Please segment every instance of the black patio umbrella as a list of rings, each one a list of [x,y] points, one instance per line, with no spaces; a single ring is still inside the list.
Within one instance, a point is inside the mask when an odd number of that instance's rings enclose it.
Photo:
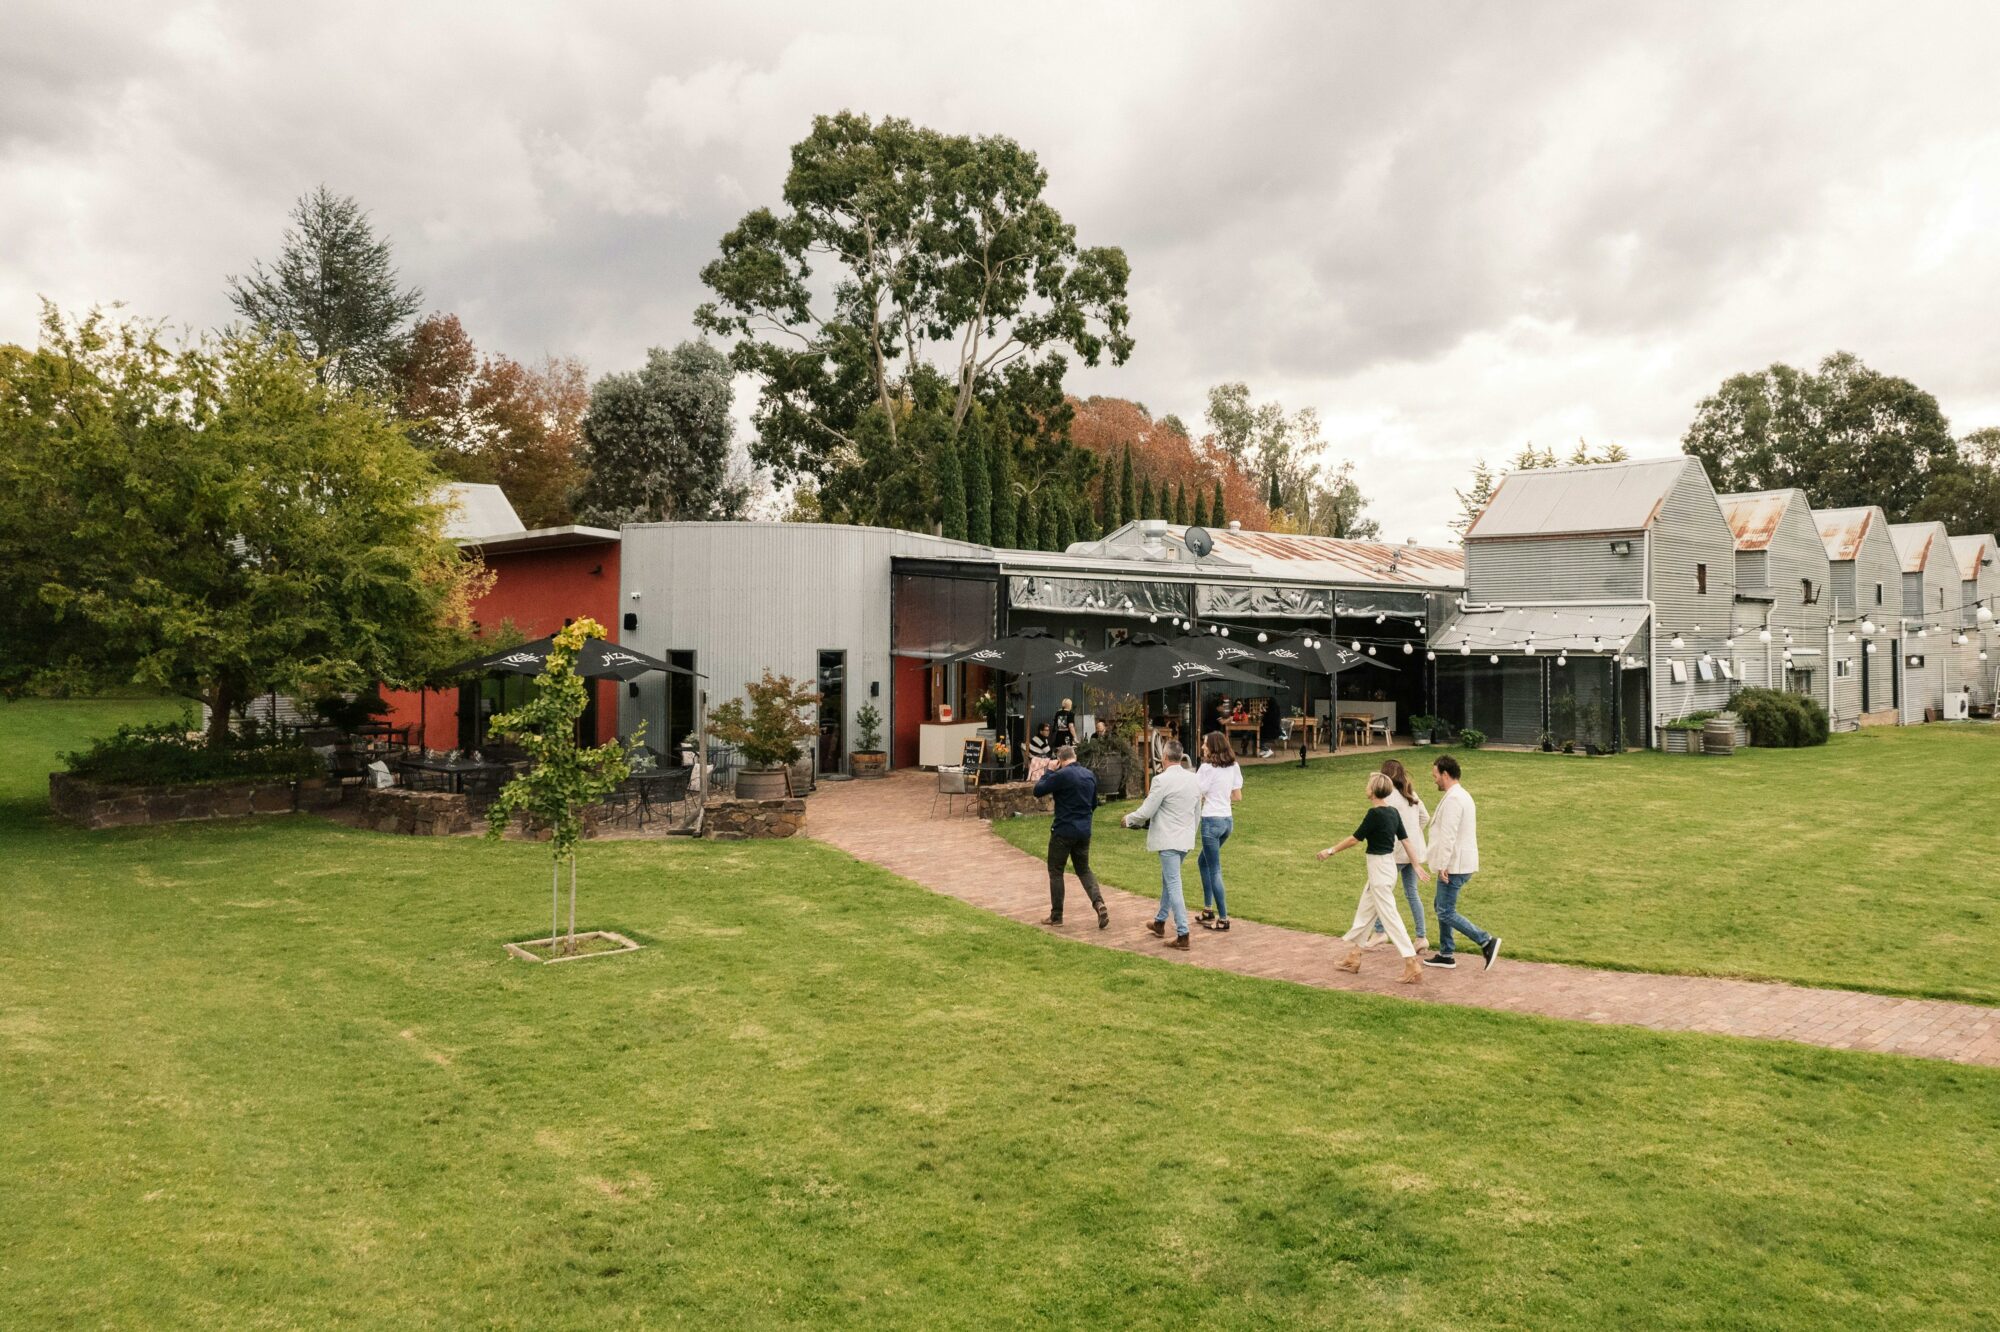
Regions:
[[[1224,666],[1271,665],[1290,667],[1296,669],[1309,669],[1298,650],[1286,649],[1283,642],[1259,645],[1236,636],[1224,637],[1219,634],[1193,633],[1181,635],[1171,640],[1170,645],[1200,659]]]
[[[1045,628],[1022,628],[1012,635],[995,639],[948,658],[948,664],[974,664],[1011,675],[1032,676],[1060,670],[1088,658],[1091,654],[1065,641],[1050,636]]]
[[[1400,669],[1364,652],[1357,652],[1333,641],[1325,634],[1298,634],[1271,645],[1270,651],[1295,654],[1298,659],[1284,663],[1312,672],[1333,675],[1361,665],[1393,671]],[[1306,646],[1306,638],[1311,638],[1315,646]]]
[[[613,679],[629,681],[652,671],[699,677],[699,673],[603,639],[586,639],[576,656],[574,667],[576,674],[585,679]],[[554,643],[552,635],[464,662],[449,668],[446,674],[457,676],[496,673],[539,675],[545,668]]]
[[[1102,691],[1122,695],[1133,695],[1176,686],[1215,681],[1251,685],[1263,689],[1282,689],[1287,686],[1201,656],[1149,634],[1140,634],[1054,673],[1056,680],[1074,679]]]

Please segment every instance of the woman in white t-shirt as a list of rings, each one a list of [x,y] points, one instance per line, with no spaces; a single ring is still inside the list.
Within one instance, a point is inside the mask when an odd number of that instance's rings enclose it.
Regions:
[[[1230,928],[1221,865],[1221,848],[1233,829],[1233,805],[1242,798],[1243,775],[1224,732],[1211,731],[1204,739],[1197,781],[1202,796],[1198,863],[1203,891],[1203,908],[1196,918],[1206,928],[1223,932]]]
[[[1427,854],[1425,834],[1429,821],[1428,811],[1414,790],[1404,766],[1395,758],[1384,759],[1378,771],[1390,779],[1393,789],[1383,802],[1400,813],[1407,834],[1406,842],[1414,846],[1419,859]],[[1403,843],[1399,841],[1393,855],[1406,902],[1412,917],[1412,932],[1415,946],[1420,952],[1428,946],[1425,916],[1418,884],[1417,865],[1411,861]],[[1377,921],[1375,935],[1384,935],[1383,925]]]

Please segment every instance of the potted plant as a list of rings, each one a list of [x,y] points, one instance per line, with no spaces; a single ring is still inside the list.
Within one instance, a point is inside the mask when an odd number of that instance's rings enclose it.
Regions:
[[[1552,732],[1545,731],[1540,734],[1539,745],[1542,752],[1551,754],[1556,748]]]
[[[857,778],[880,778],[885,776],[888,758],[886,752],[878,748],[881,736],[882,715],[873,703],[864,704],[855,714],[857,746],[850,754],[850,772]]]
[[[1440,720],[1432,715],[1418,714],[1410,717],[1409,722],[1413,743],[1420,746],[1428,746],[1431,742],[1433,732]]]
[[[778,799],[791,794],[789,767],[806,753],[799,741],[818,732],[815,720],[804,714],[821,702],[817,692],[788,676],[778,676],[766,669],[760,681],[745,684],[745,698],[733,699],[717,707],[711,716],[709,729],[723,740],[738,747],[747,763],[736,776],[736,795],[742,799]]]
[[[1478,749],[1482,747],[1488,738],[1484,732],[1472,727],[1463,727],[1458,734],[1458,740],[1463,747],[1471,749]]]
[[[552,858],[552,921],[550,937],[507,946],[517,955],[545,962],[637,948],[636,942],[609,931],[589,931],[579,939],[575,928],[576,848],[583,835],[583,812],[616,789],[630,775],[626,747],[618,742],[583,748],[576,743],[576,726],[589,700],[585,685],[573,669],[574,657],[588,637],[604,638],[603,626],[586,617],[577,620],[556,636],[542,674],[536,679],[533,696],[522,706],[490,718],[489,733],[512,739],[525,749],[534,765],[508,782],[487,810],[488,837],[497,839],[518,811],[548,829]],[[569,862],[569,917],[567,937],[559,934],[560,877],[564,860]],[[632,741],[643,735],[643,724]]]

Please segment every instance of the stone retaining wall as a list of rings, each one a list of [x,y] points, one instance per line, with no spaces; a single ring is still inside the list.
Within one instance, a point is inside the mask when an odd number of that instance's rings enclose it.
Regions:
[[[798,798],[763,800],[718,799],[710,802],[705,809],[704,836],[717,840],[732,840],[788,838],[803,832],[806,819],[805,800]]]
[[[1034,796],[1032,784],[1023,782],[978,786],[972,793],[973,812],[977,817],[988,820],[1010,818],[1027,814],[1048,813],[1052,810],[1051,798]]]
[[[49,779],[51,811],[59,818],[86,828],[103,828],[237,817],[268,813],[288,813],[297,808],[322,808],[339,800],[339,792],[323,784],[302,784],[296,800],[290,779],[261,779],[230,782],[135,786],[97,783],[65,773],[51,773]]]
[[[463,794],[395,788],[354,787],[349,790],[347,803],[356,810],[355,825],[371,831],[409,835],[442,836],[468,833],[474,830],[475,824],[467,796]]]

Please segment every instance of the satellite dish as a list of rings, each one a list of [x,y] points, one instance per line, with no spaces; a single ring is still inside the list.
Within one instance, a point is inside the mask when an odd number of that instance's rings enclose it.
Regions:
[[[1188,527],[1184,533],[1183,542],[1186,548],[1197,558],[1203,558],[1213,550],[1213,539],[1209,532],[1200,527]]]

